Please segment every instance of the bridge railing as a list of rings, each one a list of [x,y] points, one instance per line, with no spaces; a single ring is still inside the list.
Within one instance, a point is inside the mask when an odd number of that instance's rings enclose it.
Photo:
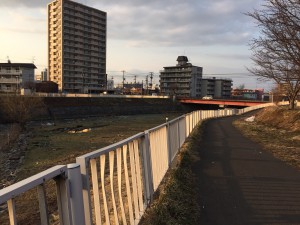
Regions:
[[[36,175],[1,190],[0,191],[0,205],[7,202],[10,222],[10,224],[17,224],[14,198],[21,193],[25,192],[33,188],[37,188],[42,224],[49,224],[49,217],[45,197],[44,182],[50,179],[54,179],[56,183],[59,217],[61,224],[74,225],[80,224],[84,225],[99,224],[138,224],[145,210],[153,198],[154,194],[181,147],[186,139],[197,125],[205,119],[235,115],[271,105],[272,104],[266,104],[259,106],[255,106],[239,110],[233,109],[196,111],[182,116],[156,127],[137,134],[119,142],[76,158],[76,163],[65,166],[56,166]]]

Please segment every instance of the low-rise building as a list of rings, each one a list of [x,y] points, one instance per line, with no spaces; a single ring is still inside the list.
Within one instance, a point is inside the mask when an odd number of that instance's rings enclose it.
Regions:
[[[40,74],[36,74],[35,79],[38,83],[39,82],[48,81],[49,80],[48,77],[47,69],[44,69]]]
[[[231,79],[227,79],[221,78],[211,77],[213,78],[202,78],[201,87],[201,97],[209,96],[213,98],[230,98],[231,94],[232,81]]]
[[[50,81],[44,81],[36,83],[36,92],[47,93],[58,93],[58,84],[54,82]]]
[[[122,85],[124,86],[123,90],[123,94],[137,95],[141,95],[143,92],[143,84],[141,83],[132,83],[130,84],[126,84]]]
[[[13,63],[12,64],[10,60],[6,63],[0,63],[0,92],[13,93],[20,93],[20,90],[26,88],[30,87],[34,82],[34,71],[37,67],[32,63]]]
[[[235,88],[237,89],[233,89],[231,94],[232,96],[232,98],[239,99],[259,100],[263,100],[264,94],[264,89],[254,89],[256,90],[248,89],[241,89]]]

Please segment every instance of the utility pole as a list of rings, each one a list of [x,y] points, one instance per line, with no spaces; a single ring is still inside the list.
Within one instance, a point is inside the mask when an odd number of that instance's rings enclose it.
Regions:
[[[153,72],[150,72],[150,86],[152,90],[153,81],[152,83],[153,77]]]
[[[146,77],[146,95],[148,95],[148,74]]]
[[[123,73],[122,84],[122,91],[124,94],[124,89],[125,75],[125,71],[124,70],[120,71]]]

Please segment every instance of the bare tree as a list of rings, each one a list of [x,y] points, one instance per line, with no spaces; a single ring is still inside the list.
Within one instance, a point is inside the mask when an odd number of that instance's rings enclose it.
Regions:
[[[252,59],[254,63],[254,66],[248,70],[255,75],[263,79],[272,80],[276,82],[277,84],[285,86],[286,94],[290,103],[290,109],[294,109],[297,96],[300,91],[300,1],[292,0],[265,0],[261,10],[255,10],[247,15],[255,19],[261,32],[259,37],[253,39],[250,44],[252,52]]]
[[[0,98],[0,110],[3,115],[6,122],[19,123],[22,129],[24,129],[27,122],[33,118],[37,113],[40,110],[45,108],[45,105],[42,98],[36,97],[31,97],[19,96],[15,95],[17,96],[5,96]]]

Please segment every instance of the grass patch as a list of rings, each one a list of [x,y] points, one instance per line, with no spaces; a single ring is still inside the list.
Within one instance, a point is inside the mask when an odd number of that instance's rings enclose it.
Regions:
[[[49,125],[38,123],[40,122],[31,123],[27,128],[31,133],[30,137],[27,142],[27,148],[24,163],[18,173],[18,180],[23,179],[49,168],[54,165],[63,164],[74,163],[76,157],[120,141],[133,135],[156,126],[165,122],[166,118],[175,118],[181,115],[177,113],[171,113],[167,114],[154,114],[142,115],[95,117],[67,120],[59,120],[55,122],[55,125]],[[90,129],[90,131],[85,133],[70,133],[70,131],[79,131],[85,129]]]

